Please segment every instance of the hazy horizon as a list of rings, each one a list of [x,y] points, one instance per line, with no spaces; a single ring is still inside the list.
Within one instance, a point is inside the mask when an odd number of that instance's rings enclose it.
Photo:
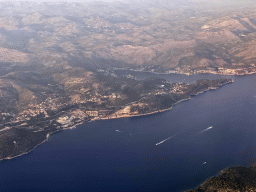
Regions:
[[[160,3],[167,0],[0,0],[0,2],[18,2],[22,1],[29,2],[82,2],[80,3],[87,2],[96,2],[94,1],[103,2],[131,2],[133,1],[138,2],[142,1],[143,2],[155,1],[159,1],[159,4]],[[185,0],[188,2],[193,2],[198,3],[202,2],[207,3],[219,3],[223,4],[229,3],[233,4],[239,2],[244,2],[242,3],[249,2],[255,2],[252,0],[246,0],[242,1],[238,0]],[[170,2],[176,2],[180,0],[173,0],[171,1],[167,1]]]

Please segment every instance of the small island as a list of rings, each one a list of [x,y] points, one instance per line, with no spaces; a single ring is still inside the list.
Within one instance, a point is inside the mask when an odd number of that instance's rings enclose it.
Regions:
[[[254,166],[246,167],[240,166],[229,168],[225,170],[221,171],[220,175],[216,176],[213,177],[206,181],[200,186],[197,189],[193,190],[189,190],[185,192],[225,192],[223,191],[228,192],[234,191],[239,192],[247,192],[256,191],[256,164],[252,165]]]

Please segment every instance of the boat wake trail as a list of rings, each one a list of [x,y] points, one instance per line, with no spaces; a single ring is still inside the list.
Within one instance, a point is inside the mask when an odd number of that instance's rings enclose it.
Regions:
[[[179,131],[178,133],[177,133],[174,135],[158,143],[156,143],[156,145],[160,145],[161,144],[174,137],[180,133]]]
[[[198,133],[199,134],[209,130],[213,128],[213,126],[211,126]]]

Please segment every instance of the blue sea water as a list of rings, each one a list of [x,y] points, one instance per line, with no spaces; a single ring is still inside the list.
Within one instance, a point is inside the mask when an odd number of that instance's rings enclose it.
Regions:
[[[196,187],[208,178],[231,166],[242,165],[248,166],[256,162],[256,79],[256,75],[235,77],[235,82],[224,86],[216,90],[211,90],[193,97],[189,100],[175,105],[172,110],[147,116],[87,122],[74,129],[53,134],[46,143],[42,144],[33,151],[25,155],[9,160],[0,161],[0,191],[63,191],[110,191],[114,192],[129,191],[164,191],[177,192]],[[215,75],[179,76],[166,75],[168,80],[192,82],[202,78],[214,79],[220,77]]]

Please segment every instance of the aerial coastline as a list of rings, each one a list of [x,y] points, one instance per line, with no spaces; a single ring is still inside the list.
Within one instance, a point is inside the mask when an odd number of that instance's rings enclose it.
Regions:
[[[195,96],[209,90],[214,90],[226,84],[234,82],[232,79],[224,79],[224,82],[220,84],[218,83],[216,87],[211,86],[206,89],[204,89],[195,93],[188,95],[188,97],[177,101],[177,102],[171,104],[170,108],[160,109],[145,113],[141,113],[139,114],[138,112],[134,113],[126,114],[128,113],[121,113],[124,111],[118,111],[108,116],[104,117],[90,117],[89,114],[87,118],[84,117],[76,122],[72,123],[68,122],[62,123],[62,128],[48,133],[47,132],[46,137],[43,141],[36,145],[31,149],[27,151],[17,155],[13,156],[8,156],[1,159],[0,160],[9,159],[11,159],[28,153],[35,149],[38,146],[42,144],[47,141],[50,135],[55,133],[61,131],[69,129],[73,129],[82,124],[85,122],[95,121],[100,120],[105,120],[121,118],[127,118],[143,116],[151,115],[157,113],[159,113],[170,110],[172,109],[174,105],[176,105],[181,102],[184,101],[191,99],[191,96]],[[74,110],[73,110],[69,112],[65,112],[62,116],[71,116],[74,112]],[[130,107],[133,105],[137,103],[135,102],[134,102],[130,105],[128,105],[121,108],[124,108]],[[56,118],[51,120],[52,121],[56,121],[57,119]],[[58,117],[59,119],[63,117]]]
[[[222,1],[189,0],[175,1],[162,0],[160,4],[157,0],[146,1],[118,2],[61,2],[57,3],[45,2],[0,2],[0,152],[0,161],[14,158],[30,152],[43,143],[48,141],[50,135],[64,130],[73,129],[86,122],[123,118],[146,116],[170,110],[176,105],[206,91],[214,90],[227,84],[234,82],[234,78],[256,74],[256,22],[255,3],[251,0],[226,2]],[[117,75],[116,70],[126,70],[151,73],[156,75],[140,74],[143,78],[138,78],[134,75]],[[218,129],[210,125],[205,126],[208,133]],[[202,157],[203,166],[207,167],[209,161]],[[185,120],[182,113],[181,118],[183,122],[176,127],[182,126]],[[157,145],[161,144],[170,138],[164,140],[160,139]],[[188,114],[185,121],[189,121],[192,114]],[[196,128],[192,131],[200,133]],[[234,88],[231,84],[227,89]],[[157,171],[162,170],[158,166]],[[231,169],[236,171],[241,169]]]

